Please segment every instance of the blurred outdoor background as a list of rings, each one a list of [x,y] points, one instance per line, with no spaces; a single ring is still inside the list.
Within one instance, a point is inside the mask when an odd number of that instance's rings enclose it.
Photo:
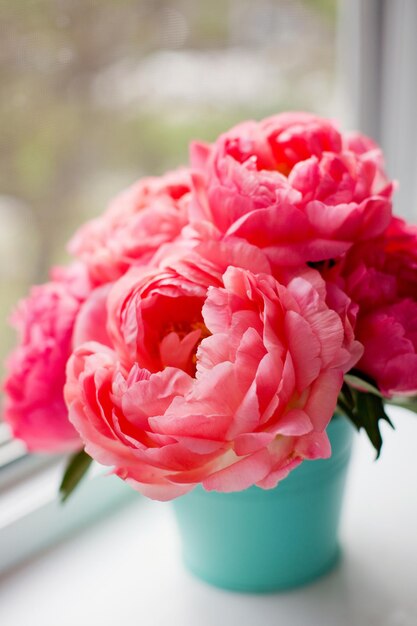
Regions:
[[[336,0],[181,0],[173,2],[166,0],[0,0],[2,31],[0,55],[0,364],[13,344],[15,335],[6,322],[16,300],[27,292],[29,285],[47,280],[50,264],[67,262],[65,243],[79,224],[103,211],[112,195],[145,174],[158,174],[185,162],[190,138],[214,139],[217,134],[245,118],[259,118],[284,109],[306,109],[333,116],[335,110]]]

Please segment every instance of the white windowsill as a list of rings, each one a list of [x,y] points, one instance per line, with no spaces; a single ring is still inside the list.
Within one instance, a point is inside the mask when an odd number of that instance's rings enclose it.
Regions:
[[[385,443],[380,460],[374,464],[372,451],[364,436],[359,436],[349,478],[342,529],[344,556],[340,567],[328,576],[305,588],[286,593],[266,595],[244,595],[218,590],[194,579],[184,571],[180,560],[178,539],[169,503],[156,503],[140,497],[131,499],[132,505],[104,519],[2,577],[0,587],[1,623],[7,626],[69,626],[74,624],[99,626],[166,626],[213,626],[217,625],[238,626],[273,626],[286,623],[295,626],[415,626],[417,619],[416,583],[417,579],[417,463],[415,451],[417,438],[417,417],[395,408],[391,412],[397,433],[384,428]],[[104,487],[109,478],[100,478]]]
[[[105,476],[103,468],[94,464],[87,477],[64,505],[59,502],[58,489],[66,462],[64,458],[44,458],[28,457],[19,461],[28,467],[22,469],[22,475],[18,481],[19,468],[10,468],[12,476],[16,478],[0,491],[0,574],[73,533],[78,529],[119,508],[126,502],[134,499],[135,493],[124,483],[115,477]]]

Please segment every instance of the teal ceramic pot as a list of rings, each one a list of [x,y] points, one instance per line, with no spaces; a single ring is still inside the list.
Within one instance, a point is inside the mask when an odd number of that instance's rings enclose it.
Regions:
[[[339,556],[338,529],[344,489],[354,430],[347,419],[338,416],[332,419],[327,431],[332,445],[332,456],[327,460],[305,461],[274,489],[268,490],[252,487],[244,491],[227,494],[206,491],[200,487],[173,502],[182,542],[184,562],[187,568],[198,577],[216,586],[242,592],[270,592],[300,586],[312,581],[326,573],[337,563]]]

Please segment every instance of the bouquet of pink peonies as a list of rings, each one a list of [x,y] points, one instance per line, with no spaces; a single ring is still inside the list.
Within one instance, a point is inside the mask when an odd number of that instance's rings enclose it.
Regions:
[[[389,420],[383,409],[386,402],[413,406],[413,395],[417,393],[417,228],[392,215],[393,184],[384,173],[381,151],[370,139],[356,133],[341,133],[333,122],[307,113],[285,113],[257,122],[244,122],[219,137],[212,145],[193,143],[190,153],[190,166],[160,177],[142,179],[115,199],[103,215],[81,227],[69,243],[69,251],[76,259],[69,267],[53,269],[50,282],[34,288],[12,316],[21,338],[7,365],[5,418],[31,451],[73,451],[67,477],[93,459],[112,468],[113,472],[145,495],[160,500],[174,499],[201,484],[206,490],[239,491],[254,485],[270,490],[305,459],[327,458],[331,453],[326,429],[335,411],[345,413],[358,429],[365,428],[378,454],[381,447],[380,420]],[[74,483],[63,481],[63,496]]]

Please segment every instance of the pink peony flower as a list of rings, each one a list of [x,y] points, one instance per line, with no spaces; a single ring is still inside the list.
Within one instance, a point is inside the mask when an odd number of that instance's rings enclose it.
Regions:
[[[60,451],[72,450],[82,446],[77,433],[68,420],[63,395],[66,362],[71,352],[71,341],[74,322],[82,301],[86,296],[86,288],[88,281],[78,265],[75,271],[67,272],[61,268],[53,271],[57,279],[43,285],[33,287],[28,298],[22,300],[12,317],[12,322],[20,334],[20,344],[10,356],[8,362],[8,375],[4,384],[6,395],[4,418],[11,426],[14,435],[25,442],[29,450]]]
[[[23,440],[30,451],[60,452],[79,449],[82,445],[78,434],[69,421],[63,394],[66,364],[72,350],[74,339],[74,327],[78,322],[79,341],[95,339],[106,343],[106,334],[103,325],[103,296],[98,289],[91,293],[91,285],[85,268],[79,263],[67,268],[53,268],[51,282],[32,288],[29,297],[22,300],[11,320],[20,334],[20,343],[8,359],[8,375],[4,383],[6,396],[4,418],[11,426],[14,436]],[[87,316],[79,314],[86,307]]]
[[[364,354],[356,367],[374,379],[382,393],[386,396],[417,393],[417,228],[406,224],[402,219],[394,218],[386,232],[370,242],[354,245],[340,266],[335,266],[329,273],[342,279],[341,285],[359,308],[355,331],[356,338],[364,345]]]
[[[336,257],[347,251],[353,242],[377,236],[384,231],[390,220],[392,187],[383,170],[381,151],[371,140],[360,135],[340,133],[332,122],[308,113],[285,113],[258,122],[244,122],[219,137],[213,145],[194,143],[191,149],[191,163],[200,173],[193,176],[194,199],[190,207],[190,220],[193,224],[205,221],[211,222],[224,237],[239,236],[264,249],[275,265],[298,265],[308,262],[316,262]]]
[[[134,268],[115,285],[109,297],[109,334],[114,350],[97,343],[87,343],[76,349],[69,362],[65,393],[70,419],[81,435],[88,453],[100,462],[114,467],[114,472],[144,494],[164,501],[185,493],[201,481],[205,488],[226,492],[244,489],[254,484],[271,489],[303,460],[329,456],[330,450],[325,429],[334,411],[343,376],[357,358],[357,345],[344,325],[349,323],[326,305],[326,286],[314,269],[294,278],[285,287],[264,270],[265,258],[243,243],[232,254],[230,244],[217,244],[217,261],[211,256],[215,248],[195,250],[184,259],[172,257],[163,268]],[[235,267],[226,259],[229,253],[245,267]],[[249,252],[245,257],[242,251],[246,246]]]
[[[190,178],[187,169],[181,169],[161,177],[147,178],[140,180],[114,199],[104,214],[82,226],[69,243],[69,251],[87,264],[92,280],[97,284],[113,281],[122,276],[131,265],[147,262],[162,244],[175,240],[187,222],[187,206],[190,195]]]

